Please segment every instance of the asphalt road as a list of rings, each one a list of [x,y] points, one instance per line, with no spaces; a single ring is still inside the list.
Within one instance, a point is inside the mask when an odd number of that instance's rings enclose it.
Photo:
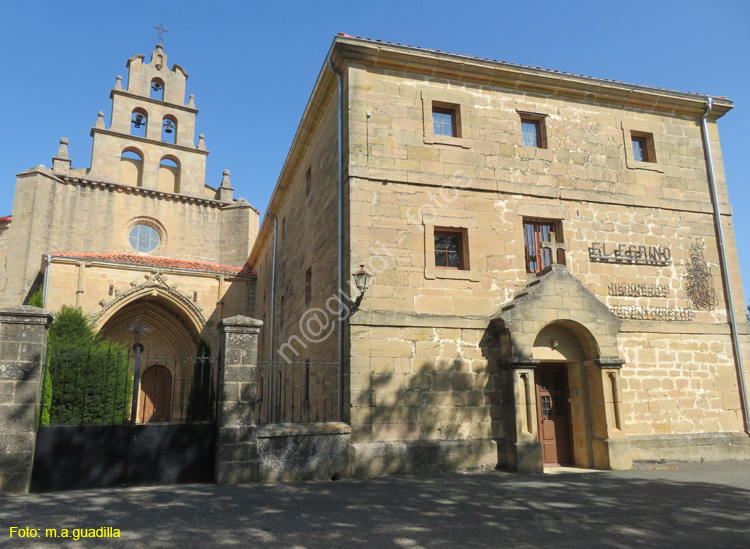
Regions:
[[[523,547],[706,548],[750,547],[750,461],[695,464],[665,464],[633,471],[522,475],[497,472],[450,474],[428,477],[394,477],[321,483],[299,483],[229,487],[202,485],[79,491],[65,493],[0,496],[0,545],[7,547],[103,547],[216,547],[220,546],[333,547]],[[74,528],[119,528],[122,537],[81,540],[44,537],[48,527],[74,535]],[[37,538],[9,537],[11,527],[39,529]]]

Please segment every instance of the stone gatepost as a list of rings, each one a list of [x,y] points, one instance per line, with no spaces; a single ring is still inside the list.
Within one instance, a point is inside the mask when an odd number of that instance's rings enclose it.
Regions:
[[[534,373],[534,368],[541,362],[537,359],[526,357],[510,357],[502,362],[503,412],[505,427],[505,463],[509,469],[519,472],[532,473],[543,473],[543,455],[538,433]]]
[[[600,469],[631,469],[633,461],[630,444],[626,437],[621,410],[620,370],[624,362],[621,358],[614,357],[605,357],[583,362],[587,374],[592,423],[592,443],[594,466]]]
[[[51,312],[36,307],[20,306],[0,309],[0,492],[29,492],[36,437],[36,428],[40,394],[41,377],[46,356],[47,331],[53,319]]]
[[[221,342],[221,359],[219,367],[216,462],[216,483],[222,485],[230,485],[258,481],[258,457],[257,428],[255,422],[255,412],[257,388],[256,373],[258,350],[258,338],[262,321],[242,316],[234,316],[223,320],[218,324]]]

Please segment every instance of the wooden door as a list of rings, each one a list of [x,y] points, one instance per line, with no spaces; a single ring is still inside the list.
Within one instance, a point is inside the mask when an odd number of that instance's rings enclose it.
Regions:
[[[564,365],[539,365],[535,371],[537,411],[539,439],[543,449],[543,456],[544,464],[557,465],[573,465],[572,442],[567,369]]]
[[[172,397],[172,375],[168,368],[162,365],[151,365],[144,373],[141,379],[141,385],[138,423],[144,423],[167,422],[171,420]]]

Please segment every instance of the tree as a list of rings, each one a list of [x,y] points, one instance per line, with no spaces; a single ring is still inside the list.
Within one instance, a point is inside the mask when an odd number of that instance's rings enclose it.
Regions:
[[[188,406],[186,416],[188,421],[209,421],[213,419],[214,401],[213,378],[211,366],[211,348],[202,338],[198,344],[197,357],[194,363],[194,370],[192,378],[192,383],[189,395]]]
[[[77,308],[63,306],[50,327],[48,334],[48,359],[40,421],[41,425],[71,424],[86,425],[121,423],[129,421],[132,386],[132,374],[129,368],[128,352],[123,345],[101,339],[90,320]]]

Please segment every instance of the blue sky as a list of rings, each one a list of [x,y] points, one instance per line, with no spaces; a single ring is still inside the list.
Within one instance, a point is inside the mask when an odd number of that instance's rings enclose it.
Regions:
[[[109,93],[118,74],[126,76],[125,60],[138,53],[149,55],[158,39],[152,27],[161,22],[167,29],[165,48],[170,66],[177,62],[190,74],[187,93],[195,94],[198,109],[197,133],[205,133],[208,150],[207,183],[218,185],[222,169],[229,169],[235,192],[263,211],[268,201],[315,80],[334,35],[339,32],[634,83],[725,96],[735,101],[736,108],[718,122],[745,288],[750,291],[750,216],[745,213],[750,200],[744,161],[750,146],[750,78],[748,74],[750,3],[745,0],[653,0],[649,2],[559,1],[389,2],[283,2],[162,0],[158,2],[131,0],[127,2],[8,0],[0,8],[3,20],[0,101],[4,107],[0,143],[0,215],[11,214],[15,174],[40,163],[50,166],[61,136],[68,137],[73,167],[89,166],[92,141],[89,134],[99,110],[110,113]]]

